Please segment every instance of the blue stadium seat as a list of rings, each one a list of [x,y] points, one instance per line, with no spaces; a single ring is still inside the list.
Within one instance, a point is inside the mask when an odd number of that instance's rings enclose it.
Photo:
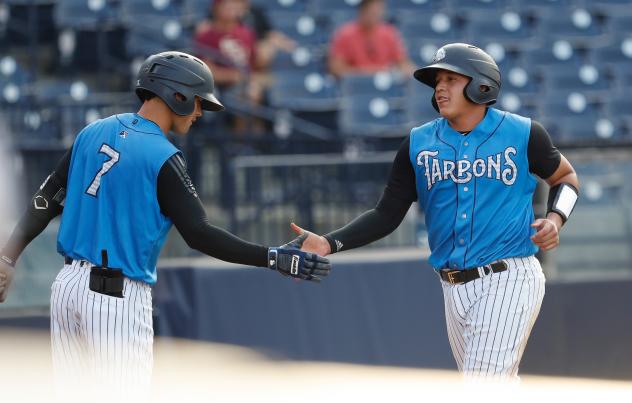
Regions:
[[[566,40],[575,45],[588,46],[598,46],[604,43],[607,39],[604,29],[596,16],[588,10],[583,8],[576,8],[574,9],[569,9],[564,13],[545,15],[540,18],[536,34],[545,38]]]
[[[250,0],[253,5],[259,6],[269,11],[281,11],[298,12],[302,12],[306,11],[309,4],[309,0]]]
[[[619,140],[623,135],[625,129],[620,123],[602,115],[592,116],[579,115],[571,117],[558,117],[544,121],[545,126],[556,142],[565,145],[600,144]]]
[[[270,69],[273,72],[278,73],[284,71],[326,71],[324,52],[323,48],[312,48],[303,46],[299,46],[291,52],[285,52],[281,51],[277,52],[271,62]]]
[[[413,82],[410,87],[409,96],[405,99],[406,105],[405,107],[409,122],[411,122],[411,127],[415,126],[419,126],[425,123],[440,117],[439,113],[434,109],[431,102],[431,98],[433,94],[433,90],[420,82]]]
[[[537,102],[540,109],[540,115],[543,121],[550,121],[554,122],[559,119],[564,118],[591,119],[594,121],[599,115],[599,108],[597,103],[590,99],[585,95],[579,92],[565,92],[555,91]]]
[[[404,38],[405,44],[406,44],[407,52],[413,64],[420,67],[429,63],[433,58],[436,52],[439,48],[447,43],[443,38],[437,38],[433,40],[428,40],[425,38]]]
[[[12,83],[20,86],[28,83],[32,81],[31,75],[21,67],[14,57],[7,55],[0,58],[0,84],[7,83]]]
[[[176,19],[150,18],[147,17],[143,20],[147,23],[129,26],[128,37],[126,43],[126,50],[129,57],[147,56],[164,51],[171,50],[182,50],[190,47],[192,34],[183,24],[180,20]]]
[[[404,106],[400,103],[380,97],[348,96],[341,97],[339,116],[339,128],[343,135],[354,137],[376,136],[377,137],[401,137],[407,135],[410,129],[410,123]]]
[[[314,71],[310,72],[288,71],[280,74],[276,76],[270,89],[269,94],[270,103],[273,107],[287,109],[295,111],[302,111],[319,112],[336,110],[338,106],[338,97],[336,84],[333,78]]]
[[[616,93],[604,98],[605,102],[604,108],[607,116],[613,119],[620,119],[625,125],[628,132],[632,132],[632,97],[630,97],[628,93],[624,92],[620,93]]]
[[[444,43],[450,42],[460,37],[460,29],[453,15],[444,12],[430,13],[420,13],[422,14],[408,12],[398,14],[397,19],[397,24],[403,38],[408,41],[417,38],[422,38],[428,41],[438,41]]]
[[[589,3],[594,9],[603,14],[610,16],[620,16],[625,15],[632,16],[632,11],[629,0],[593,0]]]
[[[516,9],[526,12],[532,12],[541,17],[544,14],[550,15],[554,15],[562,13],[567,13],[569,5],[574,0],[531,0],[527,2],[525,1],[517,1],[515,5]]]
[[[632,64],[632,34],[631,36],[615,39],[610,45],[593,49],[589,53],[589,57],[592,62],[596,64],[610,64],[614,65],[619,64]]]
[[[610,32],[614,35],[619,35],[632,34],[632,15],[623,13],[623,14],[620,13],[616,14],[607,16],[606,24]]]
[[[577,91],[586,94],[598,95],[609,91],[610,87],[610,82],[604,71],[593,65],[586,64],[576,68],[571,68],[568,66],[553,66],[547,69],[547,73],[543,76],[548,90],[555,91],[560,90],[568,92],[571,91]]]
[[[185,11],[182,6],[181,1],[177,0],[123,0],[120,6],[120,13],[122,21],[131,29],[135,28],[139,25],[138,22],[142,21],[144,26],[159,19],[166,20],[164,19],[185,18]]]
[[[579,66],[582,62],[582,58],[577,50],[573,46],[571,43],[565,40],[558,40],[545,44],[543,47],[531,50],[525,50],[523,53],[523,57],[525,62],[529,68],[540,68],[540,69],[555,65],[564,66]]]
[[[631,64],[627,63],[619,63],[614,65],[611,65],[609,69],[613,77],[614,87],[618,89],[621,92],[625,92],[629,94],[632,89],[632,68]]]
[[[405,96],[406,87],[408,83],[408,79],[384,70],[384,72],[379,72],[373,75],[349,75],[341,79],[340,87],[343,96],[379,97],[396,98]]]
[[[483,12],[481,13],[492,11],[500,10],[512,6],[512,0],[452,0],[451,4],[454,10],[465,11],[470,13]]]
[[[329,41],[329,37],[328,24],[324,23],[319,19],[307,14],[298,13],[276,12],[270,12],[269,15],[272,26],[277,30],[282,32],[295,41],[300,45],[309,46],[325,44]]]
[[[533,31],[526,17],[514,11],[504,11],[500,10],[494,12],[490,11],[485,13],[475,14],[469,17],[466,26],[466,35],[469,43],[480,45],[491,42],[499,43],[507,47],[519,48],[521,49],[530,46],[534,43],[534,38]]]
[[[312,12],[318,14],[324,14],[328,13],[341,11],[346,12],[353,12],[354,17],[357,10],[357,6],[361,0],[312,0],[311,2]]]
[[[535,103],[532,97],[507,90],[508,89],[503,88],[495,105],[493,106],[502,110],[533,118],[537,118],[537,110],[534,105]]]
[[[391,13],[395,13],[403,11],[412,12],[424,13],[434,11],[446,7],[448,1],[442,0],[388,0],[387,4],[387,8]]]
[[[86,0],[60,0],[57,4],[54,13],[54,18],[58,27],[80,29],[95,29],[102,26],[106,23],[115,22],[118,16],[116,5],[112,0],[98,0],[94,1]]]
[[[509,66],[504,70],[501,66],[502,88],[501,94],[504,91],[513,92],[522,95],[534,95],[541,91],[541,87],[539,79],[536,76],[533,71],[527,68],[523,68],[520,64]]]

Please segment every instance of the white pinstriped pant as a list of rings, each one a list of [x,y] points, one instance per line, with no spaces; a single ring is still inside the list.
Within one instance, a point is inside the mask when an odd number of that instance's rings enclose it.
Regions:
[[[517,378],[519,364],[533,326],[538,316],[545,291],[545,279],[539,261],[534,256],[504,259],[508,265],[508,271],[490,274],[464,284],[454,285],[441,281],[444,295],[447,330],[452,351],[459,369],[466,377]]]
[[[51,305],[51,333],[53,364],[57,386],[63,392],[67,387],[80,385],[86,388],[96,388],[107,393],[119,391],[140,391],[149,389],[153,362],[153,339],[151,286],[141,282],[124,279],[123,299],[94,292],[89,289],[90,264],[85,261],[82,267],[80,261],[73,261],[72,265],[65,265],[52,284]]]

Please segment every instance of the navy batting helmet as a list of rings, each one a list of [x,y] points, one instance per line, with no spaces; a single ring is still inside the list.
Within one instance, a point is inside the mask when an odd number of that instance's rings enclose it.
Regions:
[[[474,103],[490,105],[495,103],[501,87],[501,77],[499,69],[492,57],[478,47],[462,43],[451,43],[438,49],[430,65],[419,69],[414,72],[414,78],[435,89],[437,70],[447,70],[461,74],[470,78],[470,81],[464,90],[465,97]],[[432,102],[435,109],[439,110],[433,93]]]
[[[190,115],[195,110],[195,96],[200,96],[202,109],[213,111],[220,111],[225,108],[214,95],[214,81],[211,71],[205,63],[192,55],[175,51],[168,51],[153,55],[146,59],[141,66],[138,74],[135,91],[141,101],[147,100],[148,92],[160,97],[175,114],[183,116]],[[182,95],[180,100],[175,96],[176,92]]]

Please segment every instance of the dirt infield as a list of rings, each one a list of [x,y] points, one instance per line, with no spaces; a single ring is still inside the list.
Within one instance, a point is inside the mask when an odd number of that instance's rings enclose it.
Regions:
[[[435,401],[446,402],[520,402],[537,403],[536,399],[562,399],[575,402],[626,402],[632,395],[632,383],[583,379],[523,377],[521,384],[505,384],[474,382],[463,382],[458,374],[452,372],[328,363],[274,361],[252,350],[228,345],[157,339],[155,346],[155,363],[153,389],[145,401],[178,403],[191,401],[236,402],[373,402]],[[83,392],[79,383],[77,389],[62,396],[56,394],[52,379],[49,335],[44,332],[31,333],[2,330],[0,334],[0,385],[4,401],[73,401],[73,396],[78,401],[139,401],[125,396],[110,396],[107,379],[103,379],[103,391],[97,395]]]

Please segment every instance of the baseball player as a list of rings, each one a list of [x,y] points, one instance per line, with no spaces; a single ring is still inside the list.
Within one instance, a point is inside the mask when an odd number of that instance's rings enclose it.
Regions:
[[[416,200],[425,215],[431,252],[429,260],[441,281],[444,295],[448,338],[459,370],[469,377],[516,378],[521,357],[543,300],[545,279],[540,264],[534,255],[539,250],[551,250],[559,244],[559,231],[570,215],[578,197],[578,178],[572,166],[553,144],[546,130],[537,121],[490,107],[496,101],[501,85],[499,68],[493,59],[479,48],[461,43],[447,44],[438,50],[431,64],[416,71],[413,77],[434,89],[432,104],[441,117],[413,129],[403,142],[395,158],[387,185],[376,207],[366,212],[342,228],[320,237],[291,224],[296,233],[309,235],[302,249],[325,255],[362,246],[388,235],[400,224],[412,203]],[[545,180],[550,187],[546,218],[534,219],[532,201],[537,176]]]
[[[209,223],[202,204],[188,174],[183,155],[166,137],[170,131],[184,136],[203,110],[220,111],[225,109],[215,96],[213,76],[207,65],[191,55],[172,51],[150,56],[140,68],[135,91],[143,103],[138,113],[120,114],[94,122],[80,132],[73,145],[35,195],[0,256],[0,302],[5,300],[18,258],[30,241],[43,231],[53,217],[62,214],[57,244],[58,252],[64,256],[65,264],[52,285],[51,324],[53,361],[56,374],[75,376],[83,373],[98,381],[107,380],[108,388],[144,386],[148,384],[151,375],[153,334],[151,289],[156,281],[156,260],[173,222],[189,246],[211,256],[230,262],[269,268],[284,275],[317,282],[331,270],[328,259],[298,250],[303,239],[280,247],[268,247],[247,242]]]

